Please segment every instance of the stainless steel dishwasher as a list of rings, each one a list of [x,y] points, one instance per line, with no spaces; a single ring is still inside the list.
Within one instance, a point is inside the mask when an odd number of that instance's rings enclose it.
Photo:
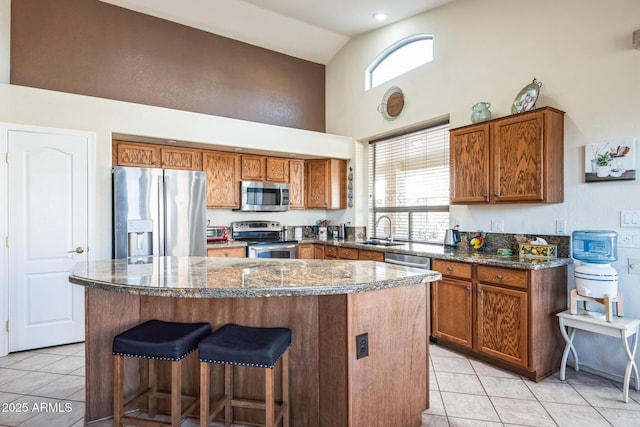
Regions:
[[[385,262],[392,264],[423,269],[430,269],[431,261],[430,257],[406,254],[390,253],[385,253]],[[427,322],[427,336],[430,341],[435,342],[435,339],[431,335],[432,310],[431,303],[431,286],[429,286],[427,294],[427,306],[429,309],[429,319]]]
[[[429,257],[414,255],[403,254],[393,253],[385,253],[385,262],[387,263],[394,264],[411,267],[426,269],[430,269],[431,262]]]

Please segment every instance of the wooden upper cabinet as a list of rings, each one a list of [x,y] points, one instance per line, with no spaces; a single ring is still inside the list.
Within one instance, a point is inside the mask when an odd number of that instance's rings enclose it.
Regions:
[[[243,155],[241,159],[241,171],[242,180],[279,182],[289,182],[289,160],[285,158],[269,157],[261,156]]]
[[[346,209],[346,161],[335,159],[321,159],[319,160],[306,160],[306,176],[305,189],[306,207],[309,209],[313,208],[326,209]]]
[[[162,168],[192,170],[202,170],[202,151],[197,149],[173,147],[144,143],[126,142],[114,140],[112,145],[113,153],[113,166],[153,167]]]
[[[203,153],[203,168],[207,177],[207,208],[239,208],[240,199],[240,156],[232,153],[211,151],[205,150]]]
[[[290,200],[290,209],[303,209],[305,206],[304,200],[305,188],[305,175],[304,170],[305,162],[302,160],[289,160],[289,182],[290,188],[289,192]]]
[[[265,179],[265,156],[258,156],[242,155],[241,158],[241,176],[242,180],[261,181]]]
[[[290,169],[289,159],[284,158],[266,157],[266,181],[277,182],[289,182],[289,167]]]
[[[451,203],[480,203],[488,201],[490,188],[489,161],[489,125],[485,124],[454,130],[450,132],[450,197]]]
[[[112,144],[113,156],[112,160],[114,166],[152,167],[161,167],[161,159],[160,146],[149,144],[121,142],[121,141],[114,140]]]
[[[451,204],[533,202],[554,203],[564,202],[564,112],[548,107],[534,110],[452,130],[450,140],[450,165],[451,187]]]
[[[202,150],[170,147],[160,147],[161,157],[161,164],[163,168],[193,170],[202,170]]]

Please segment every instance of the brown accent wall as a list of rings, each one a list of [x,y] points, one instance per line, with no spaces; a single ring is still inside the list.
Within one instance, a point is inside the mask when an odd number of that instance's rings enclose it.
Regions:
[[[190,111],[321,132],[325,132],[325,69],[323,65],[306,61],[94,0],[12,0],[11,5],[11,84],[21,85]]]

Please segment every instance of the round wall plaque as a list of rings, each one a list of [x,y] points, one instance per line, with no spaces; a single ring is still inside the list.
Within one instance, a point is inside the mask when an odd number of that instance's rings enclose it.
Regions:
[[[387,120],[393,120],[397,118],[403,110],[404,104],[404,96],[402,91],[399,87],[395,86],[388,89],[385,93],[382,99],[382,103],[378,106],[378,110],[383,116]]]

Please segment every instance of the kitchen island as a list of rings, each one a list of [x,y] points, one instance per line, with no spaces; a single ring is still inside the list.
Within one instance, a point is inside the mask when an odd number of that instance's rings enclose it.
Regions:
[[[111,343],[115,335],[150,318],[182,322],[210,322],[214,329],[231,322],[253,326],[278,326],[291,328],[293,336],[290,362],[291,426],[401,426],[414,427],[421,424],[421,413],[428,408],[428,349],[427,336],[429,283],[441,278],[440,273],[368,261],[272,260],[193,257],[154,257],[137,260],[113,260],[82,263],[75,266],[69,281],[86,287],[86,423],[111,416],[113,393]],[[236,376],[236,390],[245,396],[256,398],[263,395],[263,380],[249,369],[240,368]],[[198,388],[198,367],[194,360],[183,374],[184,391],[196,395]],[[368,333],[368,356],[356,359],[356,336]],[[134,384],[140,375],[136,362],[128,361],[129,395],[136,392]],[[212,377],[212,394],[222,394],[221,367],[215,367]],[[260,421],[260,413],[237,411],[237,418],[248,423]]]

